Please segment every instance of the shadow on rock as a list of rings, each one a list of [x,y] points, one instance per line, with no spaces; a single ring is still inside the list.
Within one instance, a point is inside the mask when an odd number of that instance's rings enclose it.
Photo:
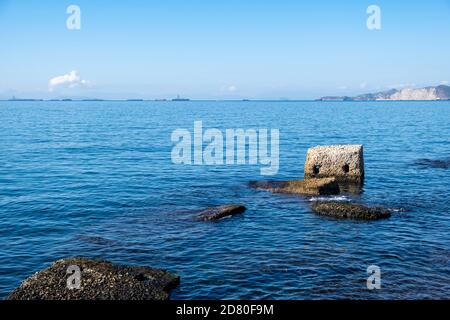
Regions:
[[[358,195],[362,194],[364,191],[364,181],[360,181],[362,182],[338,182],[339,188],[342,194],[343,193],[348,193]]]

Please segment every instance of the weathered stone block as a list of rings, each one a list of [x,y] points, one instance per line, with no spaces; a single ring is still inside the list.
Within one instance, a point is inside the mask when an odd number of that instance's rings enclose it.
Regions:
[[[322,178],[335,177],[338,182],[354,182],[361,183],[364,178],[364,170],[363,147],[362,145],[335,145],[333,146],[317,146],[308,150],[304,170],[305,179],[314,178]]]

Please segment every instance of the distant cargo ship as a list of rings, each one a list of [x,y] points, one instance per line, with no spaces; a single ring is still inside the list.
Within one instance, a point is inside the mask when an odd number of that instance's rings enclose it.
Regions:
[[[172,101],[190,101],[190,99],[186,98],[182,98],[178,95],[177,94],[177,98],[172,99]]]

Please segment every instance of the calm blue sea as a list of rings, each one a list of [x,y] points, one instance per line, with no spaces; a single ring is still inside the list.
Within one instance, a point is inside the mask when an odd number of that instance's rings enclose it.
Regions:
[[[24,279],[59,258],[70,256],[86,256],[106,259],[119,263],[165,268],[180,274],[182,283],[172,294],[173,299],[342,299],[409,299],[450,297],[450,168],[450,102],[213,102],[209,101],[167,102],[4,102],[0,103],[0,293],[2,299]],[[180,127],[192,131],[196,120],[202,120],[204,128],[274,128],[280,130],[280,171],[273,179],[302,179],[306,150],[315,145],[364,143],[366,172],[364,191],[361,195],[347,195],[343,198],[369,204],[382,205],[396,210],[389,220],[370,222],[340,221],[315,215],[310,211],[310,198],[273,194],[248,188],[248,181],[268,179],[260,175],[260,166],[184,166],[172,164],[170,155],[172,149],[171,132]],[[194,221],[195,212],[204,208],[228,203],[243,203],[249,208],[243,215],[212,223]],[[381,267],[382,288],[371,292],[366,288],[367,268],[370,264]]]

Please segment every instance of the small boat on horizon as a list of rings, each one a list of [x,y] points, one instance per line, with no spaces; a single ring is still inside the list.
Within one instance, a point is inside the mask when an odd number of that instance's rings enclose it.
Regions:
[[[172,101],[190,101],[190,99],[186,98],[181,98],[180,95],[177,95],[177,98],[173,98]]]

